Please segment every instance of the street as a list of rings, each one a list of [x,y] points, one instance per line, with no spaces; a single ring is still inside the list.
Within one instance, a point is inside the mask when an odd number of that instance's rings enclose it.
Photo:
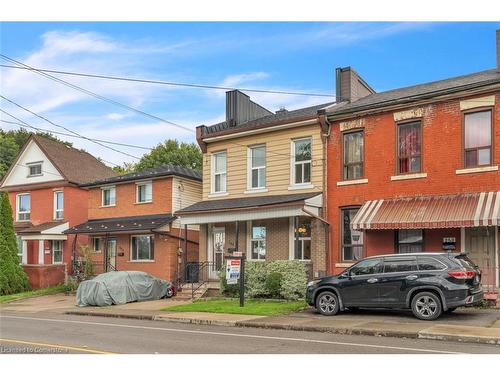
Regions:
[[[229,353],[278,354],[291,353],[372,354],[438,354],[491,353],[500,354],[500,346],[427,340],[347,335],[338,335],[323,333],[199,325],[144,320],[73,316],[49,313],[28,314],[8,312],[0,315],[0,353],[81,353],[85,354],[126,353],[172,354]]]

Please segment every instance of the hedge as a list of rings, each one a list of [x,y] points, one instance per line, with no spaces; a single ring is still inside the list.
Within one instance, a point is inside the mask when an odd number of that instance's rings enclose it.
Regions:
[[[305,264],[297,260],[281,260],[277,261],[256,262],[252,261],[245,262],[245,296],[249,298],[279,298],[289,300],[298,300],[304,298],[307,284],[307,276]],[[220,279],[221,291],[223,295],[234,297],[239,295],[239,285],[227,285],[225,274],[225,266],[220,273]]]

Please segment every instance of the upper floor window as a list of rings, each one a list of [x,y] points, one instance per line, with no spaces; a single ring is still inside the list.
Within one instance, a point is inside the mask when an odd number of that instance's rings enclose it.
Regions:
[[[227,154],[224,150],[223,152],[214,153],[212,157],[212,189],[214,193],[221,193],[226,192],[226,181],[227,175],[226,170],[227,158]]]
[[[358,179],[364,177],[364,130],[352,132],[343,134],[343,149],[344,153],[343,160],[343,180],[349,180]]]
[[[486,110],[486,111],[467,113],[464,114],[464,135],[465,139],[464,144],[464,159],[465,167],[474,167],[486,165],[490,165],[492,161],[491,159],[492,151],[492,110]]]
[[[311,182],[311,158],[312,154],[311,145],[311,139],[307,138],[293,141],[293,171],[294,179],[293,177],[294,184],[305,184]]]
[[[415,121],[398,125],[398,174],[417,173],[421,172],[421,158],[422,132],[421,121]]]
[[[63,211],[64,203],[63,192],[61,191],[58,191],[54,192],[54,218],[57,219],[63,219],[64,216]]]
[[[397,231],[397,253],[406,253],[423,252],[423,230],[419,229],[402,229]]]
[[[136,186],[136,203],[143,203],[152,202],[152,183],[150,180],[149,182],[139,183]]]
[[[342,249],[342,261],[357,261],[363,257],[364,241],[363,232],[357,230],[351,229],[351,223],[354,218],[359,210],[359,206],[355,208],[350,208],[342,209],[341,212],[342,228],[341,226]]]
[[[266,182],[266,146],[263,145],[259,146],[249,147],[250,159],[250,172],[249,170],[250,178],[250,188],[253,189],[265,188]]]
[[[114,206],[116,202],[116,188],[114,187],[104,187],[106,188],[102,188],[102,205],[103,207],[110,206]]]
[[[259,225],[252,225],[251,230],[251,260],[266,260],[266,227]]]
[[[31,205],[31,198],[30,194],[21,194],[17,195],[17,221],[29,221],[30,219]]]
[[[40,162],[36,162],[38,163],[30,163],[26,166],[28,166],[28,177],[42,176],[42,163]]]

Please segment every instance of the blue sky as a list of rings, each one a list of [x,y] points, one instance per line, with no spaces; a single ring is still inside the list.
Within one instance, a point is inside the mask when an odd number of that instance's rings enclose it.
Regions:
[[[495,30],[500,28],[500,23],[198,23],[149,23],[144,22],[130,23],[115,22],[103,23],[0,23],[0,49],[3,54],[38,68],[67,70],[80,72],[184,82],[277,90],[290,90],[334,94],[334,71],[336,67],[349,65],[355,68],[372,87],[379,91],[485,70],[495,66]],[[167,138],[176,138],[183,141],[194,141],[194,134],[113,106],[30,72],[0,68],[0,81],[2,94],[57,123],[91,137],[152,147]],[[191,89],[60,76],[66,80],[103,95],[168,120],[193,128],[200,124],[211,124],[224,119],[224,91]],[[327,98],[293,96],[274,94],[249,94],[253,99],[271,110],[282,108],[293,109],[326,102]],[[135,160],[83,140],[68,138],[77,146],[114,163]],[[60,130],[2,101],[1,107],[32,125],[49,129]],[[123,151],[139,156],[143,151],[121,147]],[[4,123],[0,124],[3,129],[15,128]]]

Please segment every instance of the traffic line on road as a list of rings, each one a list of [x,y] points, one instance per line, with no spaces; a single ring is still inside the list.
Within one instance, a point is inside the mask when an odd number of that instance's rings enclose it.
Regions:
[[[4,342],[9,343],[26,345],[46,347],[50,348],[66,350],[77,351],[86,353],[99,354],[114,354],[114,353],[106,351],[97,350],[63,345],[54,344],[29,341],[10,339],[0,338],[0,342]]]
[[[14,316],[1,315],[0,318],[42,321],[61,323],[68,323],[89,325],[115,327],[120,328],[139,329],[159,331],[196,334],[199,335],[225,336],[279,341],[300,342],[321,344],[342,346],[361,347],[406,351],[441,354],[467,354],[463,352],[458,352],[428,349],[390,346],[372,344],[352,343],[313,339],[286,337],[245,334],[222,332],[215,332],[211,331],[193,330],[146,326],[95,322],[72,320],[42,318],[38,318]]]

